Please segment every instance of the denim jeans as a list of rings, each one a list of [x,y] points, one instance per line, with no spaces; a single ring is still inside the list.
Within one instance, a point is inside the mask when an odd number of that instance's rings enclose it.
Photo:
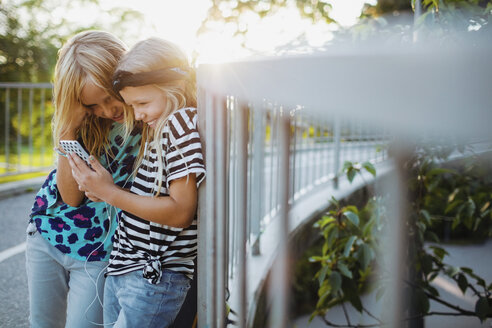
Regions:
[[[30,328],[56,328],[60,327],[75,328],[100,327],[103,321],[103,312],[100,300],[102,304],[104,285],[104,273],[107,262],[97,261],[87,263],[72,258],[61,252],[45,240],[37,231],[27,236],[26,259],[26,267],[28,282],[30,309]]]
[[[185,299],[188,290],[191,284],[191,280],[183,274],[164,269],[160,283],[155,285],[148,282],[142,275],[142,269],[120,275],[107,277],[104,292],[105,303],[104,308],[104,319],[105,327],[126,328],[136,327],[147,328],[155,327],[162,328],[168,327],[172,324],[180,309]]]

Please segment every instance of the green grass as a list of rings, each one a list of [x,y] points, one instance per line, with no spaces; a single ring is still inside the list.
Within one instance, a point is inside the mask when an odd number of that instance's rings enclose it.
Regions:
[[[0,154],[0,161],[3,165],[0,168],[0,184],[4,183],[24,180],[47,175],[49,171],[47,168],[54,166],[54,162],[56,155],[52,149],[46,149],[42,157],[39,148],[30,156],[28,147],[23,147],[21,151],[22,151],[20,158],[16,153],[9,153],[9,167],[5,168],[6,158],[5,153]],[[19,160],[23,170],[27,168],[32,171],[38,168],[37,172],[21,173],[16,173],[18,169]]]
[[[2,176],[0,176],[0,184],[17,181],[25,180],[42,176],[46,176],[50,172],[48,171],[41,171],[39,172],[35,172],[18,174],[14,175]]]
[[[52,166],[54,163],[55,155],[52,149],[46,151],[42,157],[40,151],[33,153],[31,157],[27,149],[22,151],[20,158],[20,165],[25,166],[39,167],[39,168]],[[0,174],[10,172],[14,172],[17,170],[17,166],[19,162],[19,156],[15,153],[9,153],[9,163],[11,167],[8,170],[4,167],[0,167]],[[6,157],[4,153],[0,155],[0,163],[6,163]]]

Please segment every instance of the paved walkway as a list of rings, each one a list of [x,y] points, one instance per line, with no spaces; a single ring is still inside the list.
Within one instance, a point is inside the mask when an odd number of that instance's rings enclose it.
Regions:
[[[19,328],[28,327],[28,298],[27,281],[25,269],[25,231],[27,226],[28,216],[35,196],[35,192],[30,192],[12,197],[6,198],[0,200],[0,221],[2,228],[0,231],[0,328]]]

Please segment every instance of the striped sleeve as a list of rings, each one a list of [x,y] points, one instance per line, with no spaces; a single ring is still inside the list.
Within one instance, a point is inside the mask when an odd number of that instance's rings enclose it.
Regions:
[[[205,170],[202,152],[201,142],[197,127],[197,114],[196,109],[186,108],[175,112],[170,118],[168,122],[169,129],[167,131],[167,135],[162,139],[167,143],[162,145],[165,150],[165,156],[167,183],[168,188],[171,181],[184,177],[192,173],[196,175],[197,188],[203,180],[205,176]]]

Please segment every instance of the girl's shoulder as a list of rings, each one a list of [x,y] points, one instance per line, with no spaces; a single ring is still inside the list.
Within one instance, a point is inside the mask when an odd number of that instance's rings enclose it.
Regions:
[[[191,130],[189,129],[196,130],[197,128],[197,123],[198,113],[196,108],[190,107],[186,107],[175,111],[169,116],[166,125],[168,129],[164,129],[168,131],[170,130],[178,132],[179,135],[185,132]]]
[[[168,122],[176,124],[177,123],[182,123],[181,119],[182,120],[186,122],[191,121],[196,121],[197,116],[198,112],[197,113],[197,108],[191,107],[185,107],[175,111],[169,115]]]

